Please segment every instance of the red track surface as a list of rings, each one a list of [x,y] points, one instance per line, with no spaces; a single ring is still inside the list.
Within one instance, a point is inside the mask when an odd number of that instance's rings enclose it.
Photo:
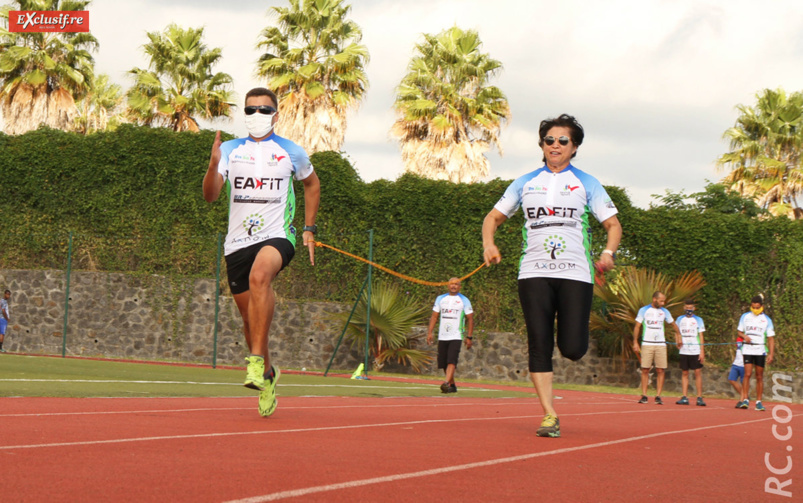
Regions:
[[[536,438],[535,431],[542,415],[536,399],[496,399],[449,397],[383,399],[283,397],[276,415],[265,420],[256,413],[256,398],[63,399],[45,398],[0,398],[0,501],[229,501],[238,499],[342,502],[373,501],[645,501],[790,501],[764,492],[766,478],[773,476],[765,465],[766,452],[775,468],[783,468],[789,455],[794,467],[782,480],[792,479],[793,501],[803,495],[803,429],[799,428],[803,405],[789,406],[796,416],[783,426],[773,418],[771,402],[766,412],[733,409],[733,400],[708,400],[708,407],[676,406],[672,398],[663,406],[636,404],[633,396],[557,391],[563,438]],[[773,437],[773,424],[781,435],[792,425],[793,437],[783,442]]]

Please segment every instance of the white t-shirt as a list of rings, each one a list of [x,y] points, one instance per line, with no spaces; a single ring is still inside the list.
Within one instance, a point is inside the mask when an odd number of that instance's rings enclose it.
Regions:
[[[433,307],[433,311],[440,313],[440,322],[438,336],[438,340],[444,341],[449,340],[462,340],[465,332],[465,316],[474,313],[469,299],[459,293],[455,295],[445,294],[438,296]]]
[[[738,344],[737,342],[737,347],[735,357],[733,362],[732,363],[733,366],[737,366],[742,367],[744,366],[744,360],[742,352],[743,343],[739,342]]]
[[[743,355],[767,355],[767,338],[775,336],[773,321],[764,313],[757,316],[750,312],[746,312],[740,318],[737,330],[745,335],[746,339],[742,349]]]
[[[700,333],[704,332],[705,328],[703,320],[696,315],[690,316],[683,315],[677,319],[677,323],[681,336],[683,344],[679,351],[680,354],[687,355],[699,355],[701,351],[700,340]]]
[[[306,153],[300,146],[274,133],[259,143],[247,137],[221,143],[221,158],[217,170],[224,178],[229,198],[229,223],[225,246],[225,256],[238,250],[271,238],[285,238],[295,245],[296,230],[292,223],[296,207],[295,195],[292,180],[303,180],[312,174],[313,168]]]
[[[5,311],[5,313],[8,317],[10,321],[11,317],[7,300],[4,298],[0,298],[0,318],[4,320],[6,319],[2,317],[2,312]]]
[[[641,308],[638,313],[635,321],[642,324],[642,338],[643,344],[665,344],[664,324],[670,324],[674,322],[674,318],[666,308],[655,308],[650,304]]]
[[[538,277],[565,278],[593,284],[594,269],[591,254],[591,236],[589,224],[589,213],[601,222],[617,214],[617,210],[599,180],[570,165],[559,173],[552,173],[547,167],[542,167],[515,180],[494,207],[509,218],[521,207],[525,216],[523,252],[519,268],[519,279]]]

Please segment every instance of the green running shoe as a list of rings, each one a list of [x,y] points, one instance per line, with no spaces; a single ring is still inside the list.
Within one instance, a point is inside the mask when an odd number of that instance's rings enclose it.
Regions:
[[[261,391],[264,389],[265,385],[263,374],[265,369],[264,358],[257,355],[252,355],[244,359],[248,362],[247,369],[247,375],[244,384],[245,387]]]
[[[540,426],[536,433],[537,437],[548,437],[555,438],[560,437],[560,430],[559,421],[558,417],[549,414],[544,417]]]
[[[277,407],[278,401],[276,397],[276,384],[280,377],[281,373],[279,367],[273,366],[274,375],[272,380],[266,379],[265,388],[260,392],[258,406],[260,416],[267,417],[273,414]]]

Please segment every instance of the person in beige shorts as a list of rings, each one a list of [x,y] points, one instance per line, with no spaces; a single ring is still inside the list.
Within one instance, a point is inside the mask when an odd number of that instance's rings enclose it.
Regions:
[[[633,333],[633,350],[641,356],[641,384],[642,396],[638,403],[648,403],[647,392],[650,368],[654,365],[657,374],[655,404],[663,405],[661,394],[665,379],[665,370],[668,366],[666,341],[663,325],[668,324],[674,328],[675,334],[675,340],[679,348],[682,347],[682,341],[678,327],[669,311],[665,307],[666,297],[663,292],[657,291],[652,295],[652,302],[640,309],[635,319],[636,323]],[[642,343],[639,347],[639,337],[643,327]]]

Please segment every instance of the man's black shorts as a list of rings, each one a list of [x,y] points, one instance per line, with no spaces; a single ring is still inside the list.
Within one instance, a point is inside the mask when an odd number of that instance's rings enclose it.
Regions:
[[[266,246],[270,246],[276,249],[280,254],[282,258],[282,270],[288,265],[294,256],[295,252],[295,248],[289,240],[282,238],[272,238],[236,251],[225,257],[227,268],[227,272],[230,289],[232,294],[238,294],[246,292],[250,289],[249,278],[252,266],[260,250]]]
[[[744,364],[746,365],[750,364],[763,368],[765,367],[766,355],[747,355],[743,355],[744,359]]]
[[[680,354],[679,359],[680,369],[684,371],[701,369],[703,366],[699,359],[699,355],[692,355]]]
[[[439,339],[438,346],[438,369],[446,369],[449,364],[457,366],[459,354],[462,346],[462,340],[454,340],[440,341]]]

